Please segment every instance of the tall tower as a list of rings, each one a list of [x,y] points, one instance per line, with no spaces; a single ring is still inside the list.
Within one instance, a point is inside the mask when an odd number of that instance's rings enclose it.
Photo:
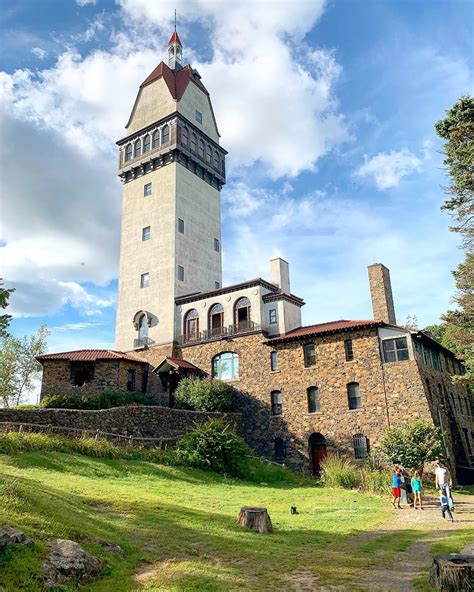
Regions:
[[[168,43],[169,66],[161,62],[140,86],[126,129],[127,136],[119,141],[119,173],[123,187],[120,263],[116,331],[116,348],[125,351],[146,346],[172,346],[175,339],[175,298],[190,293],[215,290],[221,286],[221,246],[220,191],[225,181],[225,151],[219,145],[219,134],[209,95],[198,72],[189,65],[182,66],[182,44],[175,30]]]

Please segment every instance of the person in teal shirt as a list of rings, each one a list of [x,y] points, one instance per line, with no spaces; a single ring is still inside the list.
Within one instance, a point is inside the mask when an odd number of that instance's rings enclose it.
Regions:
[[[420,509],[423,510],[422,499],[423,490],[422,485],[422,479],[420,471],[416,470],[411,480],[411,484],[414,495],[414,509],[417,509],[417,502],[418,502]]]

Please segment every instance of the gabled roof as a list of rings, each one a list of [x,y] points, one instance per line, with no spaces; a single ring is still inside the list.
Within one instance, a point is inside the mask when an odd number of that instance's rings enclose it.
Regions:
[[[270,339],[267,343],[284,342],[294,340],[305,337],[341,332],[349,330],[353,330],[374,327],[388,326],[387,324],[381,321],[371,320],[339,320],[330,322],[302,327],[297,328],[282,335]]]
[[[196,71],[189,65],[184,66],[175,72],[162,61],[149,75],[140,86],[140,89],[161,77],[163,77],[173,98],[177,101],[181,99],[190,81],[192,81],[200,87],[207,96],[209,93],[205,87]]]
[[[161,369],[165,369],[167,365],[178,370],[182,369],[197,373],[201,373],[203,371],[193,364],[185,360],[177,358],[169,357],[165,357],[159,365],[154,368],[153,372],[157,372],[159,373]]]
[[[126,353],[113,350],[85,349],[65,352],[46,354],[35,357],[42,364],[44,361],[59,360],[79,362],[94,362],[98,360],[118,360],[129,361],[143,364],[147,364],[148,362]]]

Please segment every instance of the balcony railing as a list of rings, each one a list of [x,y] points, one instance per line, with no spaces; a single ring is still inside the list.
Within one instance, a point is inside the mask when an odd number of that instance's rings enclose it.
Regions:
[[[246,322],[220,327],[215,327],[208,330],[202,331],[192,335],[183,335],[178,338],[178,342],[182,345],[186,344],[199,343],[214,340],[218,340],[262,330],[260,325],[252,321]]]
[[[142,348],[146,348],[151,346],[154,345],[155,341],[147,337],[140,337],[135,339],[134,340],[134,349]]]

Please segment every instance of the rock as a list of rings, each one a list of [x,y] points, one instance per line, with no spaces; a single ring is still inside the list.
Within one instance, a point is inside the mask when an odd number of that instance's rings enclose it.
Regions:
[[[98,558],[85,551],[79,544],[71,540],[59,539],[51,539],[48,545],[50,550],[42,566],[44,586],[46,588],[52,588],[73,581],[80,583],[92,580],[98,576],[102,568],[103,562]]]
[[[0,528],[0,549],[2,549],[9,544],[13,544],[26,545],[32,544],[32,540],[29,538],[22,532],[16,529],[6,525],[2,525]]]
[[[110,554],[115,555],[123,556],[124,553],[122,548],[118,545],[107,541],[99,541],[99,543],[104,550],[105,551]]]

